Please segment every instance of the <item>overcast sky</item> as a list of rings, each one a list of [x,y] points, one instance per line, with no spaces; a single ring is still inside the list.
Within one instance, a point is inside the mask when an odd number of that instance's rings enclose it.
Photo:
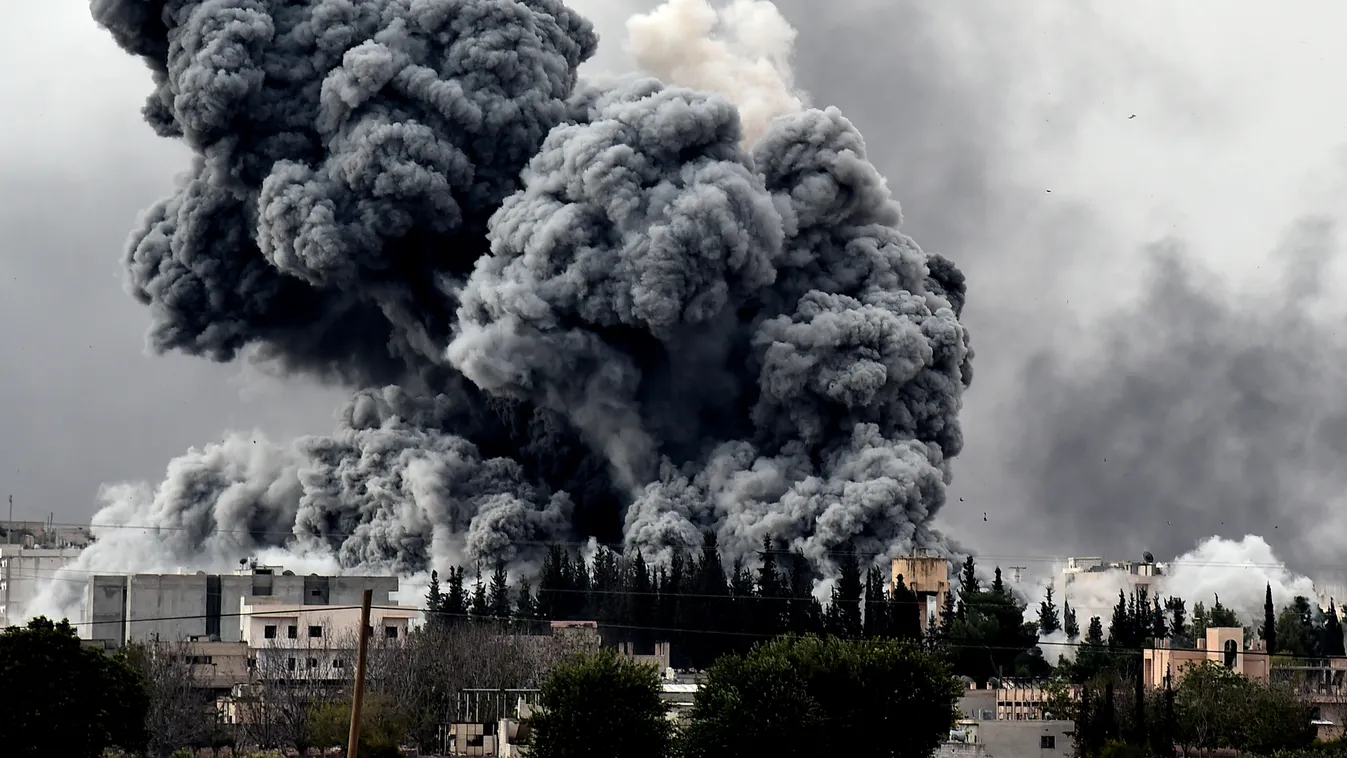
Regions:
[[[1045,502],[1037,470],[1022,469],[1023,379],[1031,357],[1042,352],[1089,361],[1106,351],[1095,322],[1139,302],[1147,246],[1167,238],[1182,240],[1184,253],[1237,285],[1260,291],[1287,227],[1306,214],[1341,217],[1347,123],[1346,53],[1338,39],[1347,10],[1335,2],[1126,2],[907,3],[890,0],[783,0],[777,4],[800,31],[797,76],[814,105],[836,104],[857,122],[904,208],[908,231],[924,246],[955,258],[969,275],[968,319],[978,354],[964,418],[968,446],[956,464],[954,496],[940,519],[956,539],[992,555],[1024,559],[1085,552],[1134,552],[1155,542],[1179,550],[1212,525],[1199,517],[1178,527],[1154,521],[1166,504],[1137,509],[1139,537],[1087,528]],[[187,161],[184,149],[155,137],[139,118],[149,74],[89,21],[87,2],[18,3],[0,33],[0,174],[0,349],[8,361],[0,382],[0,496],[13,493],[17,517],[85,521],[97,510],[99,483],[161,477],[166,460],[229,429],[263,428],[273,438],[326,430],[343,394],[292,381],[265,380],[244,368],[143,351],[148,314],[122,291],[118,260],[137,213],[166,192]],[[622,19],[654,2],[573,0],[598,26],[605,42],[593,69],[623,69]],[[1231,519],[1231,532],[1263,531],[1285,514],[1254,508]],[[1337,376],[1329,372],[1308,385],[1335,395]],[[1345,272],[1334,262],[1321,277],[1332,288]],[[1301,521],[1298,534],[1280,536],[1289,544],[1309,538]],[[1238,310],[1237,289],[1219,295]]]

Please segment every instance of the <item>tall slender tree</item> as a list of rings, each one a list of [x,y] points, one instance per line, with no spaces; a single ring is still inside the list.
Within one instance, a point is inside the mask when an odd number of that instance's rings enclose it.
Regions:
[[[456,620],[461,621],[468,610],[468,597],[464,582],[464,569],[460,567],[452,567],[450,573],[448,591],[445,595],[443,607],[443,614],[450,623]]]
[[[835,586],[835,597],[833,605],[836,606],[837,633],[847,639],[859,639],[862,634],[862,615],[861,611],[863,588],[857,555],[854,547],[848,546],[843,550],[839,560],[840,575]]]
[[[1064,599],[1063,604],[1063,629],[1069,639],[1074,640],[1078,639],[1080,635],[1080,631],[1076,614],[1076,610],[1071,606],[1068,599]]]
[[[1276,623],[1277,619],[1269,581],[1266,586],[1265,594],[1264,617],[1261,633],[1267,652],[1274,655],[1277,651],[1277,636]]]
[[[1058,610],[1054,602],[1054,587],[1050,584],[1046,590],[1045,599],[1040,604],[1038,612],[1039,633],[1045,637],[1062,629]]]
[[[760,607],[756,615],[758,632],[765,638],[773,637],[783,631],[785,618],[783,603],[784,594],[781,577],[777,567],[776,552],[770,536],[764,535],[760,555],[760,563],[756,578],[757,592]]]
[[[1344,631],[1334,601],[1330,598],[1330,606],[1325,618],[1322,647],[1323,655],[1330,657],[1342,657],[1347,655],[1347,651],[1344,650]]]

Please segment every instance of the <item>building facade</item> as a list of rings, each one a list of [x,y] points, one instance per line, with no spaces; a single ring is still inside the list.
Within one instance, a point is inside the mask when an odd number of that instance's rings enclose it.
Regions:
[[[0,545],[0,628],[18,624],[26,617],[29,605],[36,596],[40,588],[54,579],[65,580],[56,576],[57,572],[74,561],[83,549],[78,547],[27,547],[15,545]]]
[[[1143,670],[1145,686],[1152,688],[1163,688],[1166,676],[1172,677],[1171,685],[1177,685],[1187,671],[1208,661],[1214,662],[1258,681],[1269,681],[1272,668],[1272,660],[1260,639],[1249,646],[1244,645],[1245,631],[1242,627],[1211,627],[1206,630],[1205,638],[1200,640],[1196,649],[1173,648],[1171,640],[1158,640],[1153,648],[1143,650]]]
[[[947,558],[920,551],[912,555],[897,558],[892,563],[890,592],[896,589],[900,576],[909,590],[915,593],[919,601],[918,608],[922,633],[927,634],[930,619],[938,614],[943,606],[950,591],[950,565]]]
[[[94,575],[87,580],[81,634],[111,650],[133,641],[170,641],[196,639],[225,642],[244,642],[248,609],[262,605],[324,608],[359,607],[365,589],[373,590],[373,606],[392,606],[391,595],[399,589],[397,577],[295,575],[278,567],[252,566],[231,574],[211,575],[201,572],[189,574]]]

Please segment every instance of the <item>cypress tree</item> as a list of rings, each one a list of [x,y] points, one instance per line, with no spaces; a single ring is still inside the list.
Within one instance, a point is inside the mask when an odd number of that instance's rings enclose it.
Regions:
[[[843,550],[839,563],[840,575],[835,586],[836,593],[833,604],[836,608],[838,631],[839,635],[847,639],[857,639],[863,634],[861,609],[863,589],[858,559],[854,547],[849,546]]]
[[[1330,657],[1342,657],[1347,655],[1347,651],[1344,651],[1344,635],[1340,617],[1336,610],[1335,602],[1331,598],[1330,607],[1326,616],[1324,628],[1324,640],[1322,645],[1323,655]]]
[[[447,621],[461,621],[468,609],[468,599],[464,584],[464,571],[462,567],[454,567],[450,569],[449,588],[444,600],[443,611]]]
[[[477,567],[477,576],[474,584],[470,611],[471,615],[480,618],[490,615],[490,607],[487,596],[485,583],[482,576],[479,563]]]
[[[427,626],[433,628],[438,628],[443,625],[444,619],[442,615],[444,603],[444,597],[441,590],[437,571],[432,571],[430,584],[426,597],[426,605],[425,614]]]
[[[490,608],[490,615],[499,619],[508,619],[512,613],[512,604],[509,594],[508,579],[504,562],[498,560],[491,579],[489,604]]]
[[[1268,653],[1274,655],[1277,651],[1276,615],[1269,581],[1266,586],[1265,594],[1264,617],[1261,633]]]
[[[891,635],[900,639],[921,640],[921,626],[926,609],[926,605],[917,594],[906,586],[904,578],[901,574],[896,578],[893,590],[889,597],[890,617],[888,628]]]
[[[1080,637],[1080,632],[1075,609],[1070,606],[1069,600],[1064,600],[1063,605],[1063,629],[1069,640],[1075,640]]]
[[[966,558],[963,566],[960,578],[960,587],[959,589],[961,597],[969,597],[979,591],[979,585],[975,571],[975,563],[974,559],[971,555]]]
[[[992,593],[999,596],[1007,596],[1006,588],[1003,582],[1001,569],[997,566],[994,571],[994,581],[991,590]]]
[[[784,623],[782,580],[778,572],[775,551],[770,536],[764,534],[760,556],[761,561],[756,580],[759,609],[757,627],[759,632],[765,638],[774,637],[782,631]]]
[[[1157,640],[1166,639],[1169,635],[1165,612],[1158,594],[1153,600],[1153,605],[1150,622],[1151,626],[1151,636]]]
[[[1046,591],[1046,598],[1040,605],[1038,613],[1039,625],[1039,631],[1041,635],[1046,636],[1061,630],[1061,625],[1057,607],[1054,602],[1054,587],[1050,584]]]

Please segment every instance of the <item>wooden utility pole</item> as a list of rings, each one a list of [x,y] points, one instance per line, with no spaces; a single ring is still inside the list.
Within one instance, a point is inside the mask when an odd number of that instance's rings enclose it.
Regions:
[[[358,758],[358,742],[359,742],[366,672],[370,616],[373,589],[367,589],[363,592],[358,639],[358,645],[355,680],[348,743],[347,758]]]

